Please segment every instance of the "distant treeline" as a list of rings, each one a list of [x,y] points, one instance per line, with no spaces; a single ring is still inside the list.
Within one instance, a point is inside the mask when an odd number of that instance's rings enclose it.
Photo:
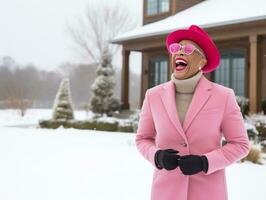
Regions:
[[[75,109],[80,109],[84,107],[84,105],[89,103],[91,92],[90,88],[96,77],[96,72],[97,64],[82,64],[64,63],[59,66],[53,71],[42,70],[33,64],[30,64],[22,66],[9,56],[4,57],[0,57],[0,109],[7,108],[18,108],[22,106],[29,108],[52,108],[57,90],[63,77],[68,77],[70,81],[71,94]],[[131,107],[138,107],[140,90],[140,76],[130,71],[130,93],[135,95],[130,95]],[[121,82],[121,71],[117,67],[115,75],[117,81],[114,92],[120,98]]]
[[[90,92],[90,86],[93,82],[95,78],[96,65],[76,64],[65,63],[58,67],[57,70],[51,71],[40,70],[35,65],[31,64],[21,66],[14,61],[11,57],[3,57],[0,61],[0,108],[14,108],[23,102],[27,103],[27,107],[40,108],[52,108],[54,100],[61,79],[66,76],[70,78],[72,98],[75,106],[78,108],[89,102]]]

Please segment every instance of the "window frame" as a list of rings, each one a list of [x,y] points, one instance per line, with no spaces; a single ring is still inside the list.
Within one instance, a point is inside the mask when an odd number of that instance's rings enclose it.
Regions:
[[[162,0],[153,0],[156,1],[157,5],[156,12],[154,13],[149,14],[148,11],[149,7],[149,3],[147,2],[150,0],[145,0],[146,4],[145,11],[145,15],[146,17],[150,17],[154,16],[161,15],[168,13],[170,13],[170,10],[172,2],[171,0],[168,0],[169,4],[168,10],[166,11],[161,12],[159,11],[160,9],[160,1],[164,1]]]
[[[161,76],[158,77],[159,81],[157,85],[155,82],[155,80],[152,84],[151,81],[152,81],[151,76],[151,68],[154,64],[154,68],[156,62],[160,63],[162,62],[166,62],[166,71],[165,75],[166,73],[165,82],[167,82],[168,81],[169,67],[169,59],[167,55],[157,55],[159,56],[151,57],[150,56],[148,67],[148,88],[150,88],[162,83],[165,83],[163,82],[161,82]],[[161,71],[162,67],[161,66],[163,65],[159,65],[159,73],[157,74],[161,75]],[[154,71],[156,72],[155,69]]]
[[[240,95],[241,96],[247,97],[248,94],[247,89],[248,86],[247,83],[248,76],[247,71],[247,49],[242,47],[234,47],[236,48],[230,47],[232,48],[227,48],[222,50],[221,53],[221,64],[222,62],[223,57],[229,59],[229,65],[228,63],[229,68],[228,71],[229,69],[228,81],[227,80],[217,81],[217,78],[216,78],[219,68],[219,66],[214,72],[213,77],[213,81],[217,83],[225,86],[234,89],[236,94],[237,95],[239,95],[239,93],[240,92],[236,91],[234,87],[234,82],[240,80],[234,80],[233,73],[233,65],[232,63],[234,58],[244,58],[244,66],[243,73],[244,71],[243,84],[244,82],[243,94]],[[226,83],[227,81],[228,83],[228,85],[226,85]]]

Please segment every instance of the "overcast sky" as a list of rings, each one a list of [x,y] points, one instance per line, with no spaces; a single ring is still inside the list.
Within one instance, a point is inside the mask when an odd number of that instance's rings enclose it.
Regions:
[[[74,50],[72,40],[66,32],[65,22],[71,20],[85,13],[85,8],[88,2],[95,2],[92,0],[0,0],[0,57],[8,55],[14,58],[18,62],[23,65],[27,63],[32,63],[41,68],[51,70],[56,68],[61,63],[66,61],[77,62],[82,61],[82,58]],[[142,0],[117,0],[129,7],[133,15],[141,19],[142,11]],[[115,0],[106,0],[107,3],[113,3]]]

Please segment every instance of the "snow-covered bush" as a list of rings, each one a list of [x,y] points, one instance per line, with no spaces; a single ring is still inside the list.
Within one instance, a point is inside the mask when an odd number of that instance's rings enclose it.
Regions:
[[[266,153],[266,140],[265,140],[260,143],[262,148],[262,152]]]
[[[240,107],[243,118],[245,118],[245,115],[248,115],[249,109],[249,99],[245,97],[241,96],[236,96],[236,98],[237,102]]]
[[[56,129],[60,127],[61,125],[62,124],[58,121],[54,120],[39,120],[39,127],[41,128],[45,128]]]
[[[44,128],[52,129],[56,129],[60,127],[67,128],[72,128],[72,120],[59,119],[57,120],[39,120],[39,127]]]
[[[250,161],[257,164],[263,164],[262,159],[262,154],[261,149],[253,145],[252,145],[249,153],[245,158],[241,159],[242,162],[246,160]]]
[[[119,99],[113,96],[113,92],[115,84],[114,72],[115,72],[111,63],[112,61],[112,57],[107,48],[105,48],[99,65],[96,71],[97,77],[91,87],[92,91],[92,97],[90,103],[90,107],[93,112],[102,115],[105,113],[109,116],[112,116],[114,111],[116,111],[120,110],[121,106]]]
[[[97,123],[96,124],[96,130],[115,131],[117,131],[118,123],[119,123],[117,119],[115,118],[106,116],[106,114],[104,114],[103,117],[98,117],[100,118],[95,119]]]
[[[55,120],[69,120],[74,119],[73,108],[69,83],[69,79],[65,78],[64,78],[61,82],[57,93],[56,96],[53,108],[53,114],[52,119]]]
[[[69,79],[65,78],[61,81],[57,94],[56,95],[56,96],[53,108],[52,120],[39,120],[39,126],[42,128],[50,128],[54,129],[59,128],[61,125],[65,128],[71,128],[72,126],[71,122],[74,118],[73,106],[71,96],[70,88],[69,83]]]
[[[255,126],[256,130],[257,130],[258,134],[257,133],[259,141],[261,141],[266,140],[266,116],[262,114],[252,114],[248,116],[246,116],[246,120],[245,121],[250,124],[254,126]]]
[[[134,113],[130,115],[130,120],[132,121],[133,131],[136,132],[137,132],[139,120],[140,118],[140,114],[141,110],[139,109],[135,109]]]
[[[255,126],[262,125],[266,125],[266,117],[265,115],[256,113],[257,114],[251,114],[248,116],[246,116],[246,121]]]
[[[93,120],[76,120],[71,122],[71,127],[77,129],[85,129],[96,130],[96,124],[97,122]]]
[[[266,100],[263,100],[261,104],[264,115],[266,115]]]
[[[96,126],[96,130],[111,131],[115,131],[113,132],[117,131],[118,127],[118,122],[112,122],[114,123],[100,121],[98,122],[97,122]]]
[[[129,119],[121,121],[120,122],[118,126],[118,131],[121,132],[134,132],[134,127],[133,129],[132,121]]]
[[[258,140],[258,135],[259,133],[256,128],[255,125],[254,125],[248,121],[250,120],[248,119],[244,121],[245,128],[247,131],[249,139],[255,141],[257,144]]]

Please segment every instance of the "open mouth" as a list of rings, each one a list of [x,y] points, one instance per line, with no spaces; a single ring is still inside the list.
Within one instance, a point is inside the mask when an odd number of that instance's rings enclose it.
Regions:
[[[175,61],[175,68],[178,72],[179,71],[183,70],[187,67],[188,63],[185,59],[180,58],[176,58]]]

